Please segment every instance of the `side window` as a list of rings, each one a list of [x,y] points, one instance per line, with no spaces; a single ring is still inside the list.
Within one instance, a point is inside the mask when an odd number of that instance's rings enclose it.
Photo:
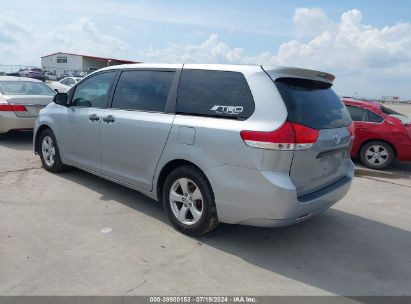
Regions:
[[[347,106],[347,108],[350,114],[353,121],[364,121],[366,117],[366,110],[357,107],[351,106]]]
[[[180,81],[177,101],[176,112],[180,113],[197,115],[238,119],[246,119],[251,116],[255,108],[254,101],[250,90],[246,80],[242,73],[236,72],[215,71],[203,70],[183,70]]]
[[[383,118],[371,111],[367,110],[367,116],[366,120],[367,122],[380,123],[383,121]]]
[[[105,108],[107,103],[108,95],[109,95],[111,86],[117,72],[107,72],[95,75],[87,79],[76,87],[73,97],[72,102],[73,106],[89,107],[100,108]]]
[[[69,78],[69,80],[68,78],[66,84],[70,86],[71,86],[75,84],[75,81],[74,80]]]
[[[123,71],[118,82],[114,96],[112,106],[112,108],[130,110],[152,111],[157,112],[164,112],[170,88],[175,72],[161,71]]]
[[[61,81],[59,82],[65,85],[67,85],[67,79],[62,79],[64,80]]]

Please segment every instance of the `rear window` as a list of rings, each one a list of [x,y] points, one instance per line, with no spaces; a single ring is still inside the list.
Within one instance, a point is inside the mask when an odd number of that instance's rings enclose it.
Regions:
[[[54,96],[55,92],[49,87],[45,84],[41,82],[17,81],[5,81],[0,83],[0,93],[6,95],[43,95]]]
[[[383,106],[381,106],[381,110],[384,114],[391,115],[404,115],[391,109]]]
[[[332,89],[330,84],[322,82],[295,78],[281,78],[274,81],[284,101],[288,111],[288,120],[315,129],[327,129],[345,127],[352,123],[350,115],[346,107]]]
[[[176,111],[178,113],[215,117],[244,120],[251,116],[255,109],[253,98],[250,89],[246,80],[242,73],[235,72],[200,70],[183,70],[180,81]]]

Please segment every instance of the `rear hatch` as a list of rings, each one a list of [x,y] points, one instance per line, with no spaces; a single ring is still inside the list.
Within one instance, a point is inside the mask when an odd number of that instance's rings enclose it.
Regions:
[[[350,132],[348,128],[352,123],[348,110],[331,88],[334,76],[316,71],[297,69],[270,70],[269,68],[264,68],[277,87],[287,108],[288,114],[287,121],[302,126],[317,130],[318,136],[313,144],[302,149],[295,149],[290,170],[290,176],[297,190],[298,198],[313,193],[333,184],[345,177],[351,165],[349,156],[352,142]]]

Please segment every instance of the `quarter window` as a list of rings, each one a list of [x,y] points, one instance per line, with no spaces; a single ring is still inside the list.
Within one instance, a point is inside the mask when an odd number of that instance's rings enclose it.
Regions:
[[[108,98],[110,91],[111,86],[116,74],[115,72],[107,72],[95,75],[87,79],[83,82],[79,84],[75,90],[72,101],[73,106],[89,107],[98,108],[106,108]]]
[[[366,112],[365,110],[360,108],[351,106],[347,106],[347,108],[350,114],[353,121],[363,121],[365,120]]]
[[[235,72],[200,70],[183,70],[179,86],[178,97],[176,109],[177,113],[191,114],[196,115],[237,119],[246,119],[251,116],[254,111],[255,107],[252,95],[246,80],[242,73]]]
[[[159,112],[164,112],[170,88],[175,72],[163,71],[125,71],[121,74],[113,99],[112,108],[130,110],[135,110]]]
[[[353,121],[358,121],[377,123],[381,123],[383,120],[383,118],[375,113],[369,110],[364,109],[352,106],[347,106],[348,110],[349,111]]]
[[[367,110],[367,116],[366,120],[367,122],[380,123],[383,121],[383,118],[371,111]]]

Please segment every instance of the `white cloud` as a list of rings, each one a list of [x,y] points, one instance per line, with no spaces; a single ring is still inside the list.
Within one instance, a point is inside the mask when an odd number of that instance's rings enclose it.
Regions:
[[[333,28],[335,25],[333,21],[327,17],[325,13],[319,8],[297,8],[294,14],[293,19],[293,25],[294,23],[297,38],[305,40],[311,39],[320,34],[326,29]]]
[[[204,42],[197,45],[190,44],[186,45],[182,45],[174,43],[169,43],[167,47],[162,49],[156,49],[151,46],[146,50],[141,51],[140,54],[144,59],[146,61],[177,62],[182,62],[201,63],[208,62],[231,63],[236,63],[241,61],[244,57],[243,53],[245,49],[239,48],[231,48],[226,44],[220,41],[217,34],[213,34]]]
[[[256,56],[247,56],[245,48],[232,48],[220,40],[217,34],[212,34],[205,42],[195,45],[184,45],[171,43],[164,49],[149,48],[140,52],[143,61],[149,61],[223,63],[243,63],[270,64],[286,66],[293,66],[323,70],[333,73],[337,76],[336,87],[341,94],[352,94],[356,92],[373,97],[384,95],[401,95],[407,98],[411,97],[407,80],[411,79],[411,24],[403,22],[381,28],[363,24],[361,11],[354,9],[343,13],[340,19],[335,22],[328,18],[322,10],[301,8],[296,10],[293,19],[296,32],[296,38],[280,45],[276,51],[266,51]]]
[[[92,21],[88,19],[83,17],[76,22],[72,25],[67,28],[72,36],[71,42],[67,46],[69,51],[91,53],[95,54],[98,49],[103,56],[111,56],[114,54],[120,54],[125,52],[128,46],[127,43],[113,36],[102,33]]]
[[[119,56],[124,56],[127,52],[128,48],[128,44],[119,38],[104,33],[90,20],[86,18],[80,18],[69,25],[52,26],[45,30],[34,28],[31,24],[27,24],[25,20],[20,18],[13,14],[0,14],[0,64],[10,64],[31,65],[35,64],[39,65],[40,57],[56,51],[61,51],[91,54],[97,56],[106,56],[110,57]]]
[[[144,37],[146,42],[149,36],[140,29],[125,28],[119,25],[113,25],[111,34],[100,29],[92,20],[85,18],[74,20],[68,25],[51,25],[44,29],[40,29],[35,22],[10,13],[0,13],[0,64],[38,64],[40,56],[57,51],[65,51],[77,53],[88,53],[96,56],[125,57],[138,60],[156,62],[241,63],[271,64],[319,69],[333,73],[337,76],[336,83],[337,91],[342,94],[352,94],[356,92],[367,96],[397,95],[411,97],[408,81],[411,77],[411,23],[401,22],[380,28],[370,25],[364,24],[361,11],[354,9],[344,12],[339,20],[330,19],[321,8],[297,8],[292,19],[294,27],[291,31],[290,38],[275,49],[265,50],[254,56],[247,54],[247,45],[232,46],[221,40],[218,34],[212,34],[204,41],[197,44],[181,44],[170,41],[165,48],[150,47],[140,50],[132,50],[128,43],[118,37],[128,32],[133,34],[132,39]],[[188,26],[210,23],[210,28],[226,28],[232,25],[237,30],[246,27],[248,31],[255,31],[262,35],[268,31],[274,32],[270,26],[257,26],[238,21],[226,20],[223,25],[213,25],[207,16],[181,21],[177,13],[169,22],[182,22]],[[150,22],[161,22],[160,17],[147,11],[144,18]],[[203,36],[204,29],[200,32],[190,28],[196,39]],[[107,13],[107,7],[100,7],[101,12]],[[121,10],[116,10],[114,5],[111,10],[115,14]],[[289,27],[283,32],[290,32]],[[250,38],[249,43],[254,43]]]
[[[402,82],[402,79],[410,79],[411,75],[411,24],[407,23],[398,23],[381,29],[362,23],[362,15],[359,10],[353,9],[342,14],[341,19],[335,24],[331,23],[313,38],[306,42],[299,40],[293,40],[282,44],[272,58],[272,62],[279,65],[293,65],[330,71],[337,75],[336,88],[348,95],[356,91],[361,92],[360,94],[375,96],[401,94],[409,98],[411,94]]]
[[[27,35],[30,31],[29,29],[23,26],[18,22],[15,19],[12,15],[0,15],[0,43],[7,44],[11,44],[17,42],[18,39]]]

